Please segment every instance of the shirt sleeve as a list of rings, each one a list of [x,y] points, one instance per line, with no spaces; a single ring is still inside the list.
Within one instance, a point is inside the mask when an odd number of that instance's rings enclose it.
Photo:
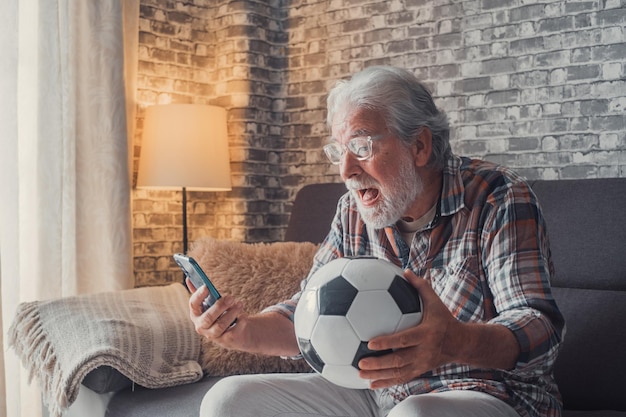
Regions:
[[[334,259],[343,256],[343,219],[346,209],[346,198],[341,198],[338,203],[337,209],[328,234],[320,246],[314,257],[312,267],[307,276],[300,284],[300,290],[289,299],[263,309],[262,313],[267,312],[276,312],[284,316],[293,322],[295,310],[302,293],[310,277],[322,266]]]
[[[540,207],[534,194],[528,185],[522,182],[517,182],[500,188],[491,195],[486,216],[486,222],[481,234],[483,252],[482,257],[497,314],[490,322],[503,325],[510,329],[516,337],[520,347],[520,353],[516,366],[517,372],[538,375],[550,372],[558,354],[558,348],[565,333],[565,322],[552,295],[550,284],[553,268],[550,258],[549,244],[544,220]]]

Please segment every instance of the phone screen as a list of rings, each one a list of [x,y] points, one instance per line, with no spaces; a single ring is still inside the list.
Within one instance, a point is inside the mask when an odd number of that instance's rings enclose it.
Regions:
[[[221,296],[206,274],[195,260],[191,257],[181,254],[173,254],[174,259],[183,271],[186,277],[188,277],[196,289],[200,288],[202,285],[206,285],[209,291],[209,294],[202,304],[203,311],[204,311],[214,304]]]

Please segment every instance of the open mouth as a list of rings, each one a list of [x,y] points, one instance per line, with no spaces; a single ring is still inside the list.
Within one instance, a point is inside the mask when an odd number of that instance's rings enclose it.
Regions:
[[[380,197],[380,193],[378,189],[374,188],[365,188],[357,190],[357,192],[361,201],[365,206],[370,206],[374,204],[378,199]]]

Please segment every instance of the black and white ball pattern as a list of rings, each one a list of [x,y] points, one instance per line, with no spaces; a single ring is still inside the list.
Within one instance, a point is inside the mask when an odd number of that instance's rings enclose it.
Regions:
[[[386,260],[371,258],[340,258],[332,261],[322,267],[311,277],[302,293],[296,309],[294,319],[296,336],[302,355],[312,368],[330,381],[340,386],[359,389],[368,388],[369,382],[358,377],[358,362],[362,357],[389,353],[372,351],[367,348],[367,342],[373,337],[390,334],[415,326],[421,321],[422,314],[421,301],[416,289],[403,278],[401,269]]]

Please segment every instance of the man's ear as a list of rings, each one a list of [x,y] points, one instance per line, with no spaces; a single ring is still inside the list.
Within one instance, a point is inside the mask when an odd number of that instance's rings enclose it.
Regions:
[[[414,155],[414,162],[417,167],[424,167],[429,164],[431,160],[432,152],[432,134],[431,130],[427,127],[422,127],[416,137],[415,141],[413,145]]]

